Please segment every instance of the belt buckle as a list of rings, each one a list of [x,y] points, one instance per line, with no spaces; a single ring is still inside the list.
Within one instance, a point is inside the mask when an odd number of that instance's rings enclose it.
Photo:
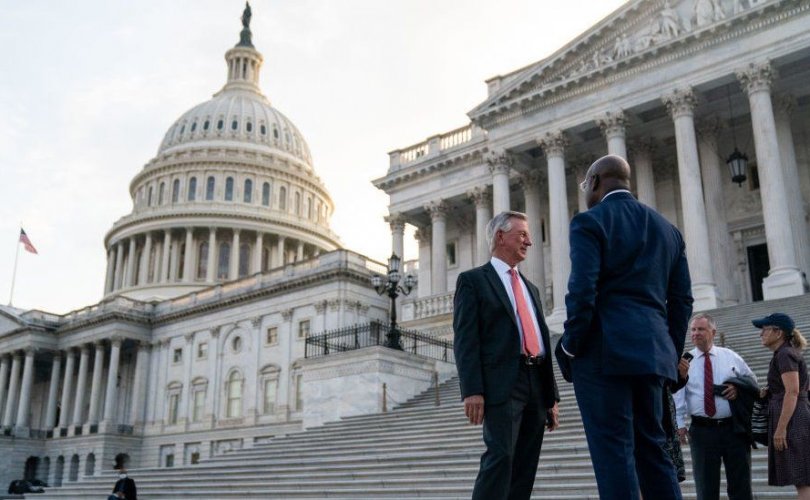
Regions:
[[[525,358],[525,364],[529,366],[536,366],[540,364],[541,360],[540,356],[534,356],[526,355]]]

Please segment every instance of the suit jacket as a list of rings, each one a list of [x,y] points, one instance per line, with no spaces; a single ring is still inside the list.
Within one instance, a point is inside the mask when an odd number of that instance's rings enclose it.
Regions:
[[[113,494],[120,491],[124,493],[126,500],[137,500],[137,492],[135,483],[132,478],[126,477],[117,481],[113,489]]]
[[[515,313],[503,284],[492,264],[488,263],[480,267],[462,273],[458,276],[454,300],[454,353],[460,381],[462,399],[472,395],[484,395],[485,403],[498,404],[507,401],[517,380],[521,351],[519,332]],[[559,398],[556,383],[554,379],[550,351],[549,332],[540,307],[539,292],[535,286],[521,275],[529,291],[540,328],[546,356],[537,371],[541,380],[544,404],[550,408]]]
[[[679,356],[683,350],[693,300],[684,242],[680,232],[657,212],[639,202],[630,193],[612,193],[591,209],[575,216],[570,224],[570,247],[572,267],[566,296],[567,318],[562,344],[575,357],[594,356],[595,365],[602,373],[612,375],[658,375],[676,381]]]

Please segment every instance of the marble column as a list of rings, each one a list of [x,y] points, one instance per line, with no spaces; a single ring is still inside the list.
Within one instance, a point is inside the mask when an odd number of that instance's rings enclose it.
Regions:
[[[239,248],[240,244],[240,229],[233,229],[229,269],[228,280],[234,280],[238,278],[238,274],[240,254]]]
[[[504,151],[494,152],[487,158],[493,182],[493,211],[495,215],[510,210],[510,194],[509,173],[514,160],[510,154]]]
[[[564,152],[567,145],[567,139],[562,131],[548,133],[538,141],[547,158],[548,170],[551,256],[552,266],[552,295],[553,307],[551,315],[547,318],[548,328],[561,333],[563,324],[566,318],[565,297],[571,266],[569,252],[569,225],[570,219],[568,205]]]
[[[251,273],[259,273],[263,272],[263,251],[264,247],[263,238],[263,232],[256,232],[256,238],[254,248],[252,269]]]
[[[61,372],[61,363],[62,357],[61,352],[55,352],[52,364],[52,369],[48,395],[45,422],[45,430],[49,431],[55,428],[56,422],[56,415],[58,394],[58,390]],[[0,368],[0,386],[2,386],[2,368]]]
[[[217,272],[216,265],[217,242],[216,239],[216,227],[209,227],[209,237],[207,261],[206,272],[206,282],[213,283],[216,279]]]
[[[8,383],[9,369],[10,356],[4,353],[0,353],[0,426],[2,426],[2,418],[4,413],[3,411],[6,406],[6,388]]]
[[[135,270],[137,243],[135,235],[129,238],[129,248],[125,273],[125,283],[124,287],[132,287],[135,283]]]
[[[130,416],[129,423],[132,425],[140,425],[144,423],[147,391],[148,387],[148,367],[150,360],[150,344],[142,341],[138,346],[132,395],[132,402],[130,408]]]
[[[104,422],[111,424],[115,423],[115,412],[117,403],[118,383],[119,366],[120,358],[120,352],[122,341],[121,337],[111,337],[111,351],[109,367],[103,418]]]
[[[113,291],[115,282],[114,280],[115,274],[115,266],[116,256],[115,247],[111,246],[108,251],[107,271],[105,281],[105,287],[104,291],[106,295],[107,294]]]
[[[164,232],[164,239],[162,247],[162,251],[160,273],[160,282],[165,283],[169,281],[170,253],[171,255],[171,230],[167,229]]]
[[[488,187],[475,187],[467,193],[468,197],[475,204],[475,239],[476,243],[475,248],[474,262],[478,265],[482,265],[489,261],[491,257],[490,247],[487,238],[487,228],[489,221],[493,218],[492,211],[492,196]]]
[[[425,208],[430,214],[432,225],[431,279],[432,287],[432,295],[441,294],[447,292],[447,287],[446,224],[447,206],[443,199],[426,205]]]
[[[415,238],[418,242],[418,259],[419,263],[418,274],[418,298],[426,297],[432,294],[431,245],[431,232],[429,227],[418,227],[414,234]]]
[[[711,264],[717,282],[719,305],[724,306],[734,305],[739,302],[737,291],[740,287],[735,283],[734,256],[735,252],[727,224],[723,187],[728,181],[718,155],[719,148],[717,138],[722,125],[717,117],[709,117],[700,121],[697,127],[699,139],[698,143],[702,178],[706,208],[706,214],[710,237],[709,242],[711,257]]]
[[[787,186],[781,158],[774,114],[771,99],[771,85],[776,72],[769,63],[751,64],[736,75],[748,97],[749,101],[760,184],[760,194],[762,199],[763,215],[770,266],[769,276],[763,281],[763,297],[767,300],[804,294],[803,280],[797,263]]]
[[[4,428],[11,428],[14,422],[13,420],[17,406],[17,401],[19,393],[20,376],[20,372],[22,356],[18,351],[12,354],[12,361],[9,384],[3,420],[2,424]]]
[[[93,373],[91,385],[90,405],[87,422],[92,425],[98,424],[99,420],[99,415],[100,395],[105,353],[105,345],[100,341],[95,342],[95,353]]]
[[[655,184],[652,157],[654,149],[654,144],[652,139],[638,139],[632,142],[630,146],[630,152],[632,160],[631,167],[632,174],[635,179],[636,191],[639,201],[652,208],[656,208],[656,199]]]
[[[296,253],[296,262],[300,262],[300,261],[304,260],[304,242],[300,240],[297,242]]]
[[[86,344],[81,346],[79,369],[77,383],[75,400],[72,423],[73,426],[80,426],[84,423],[83,419],[84,409],[84,404],[86,392],[86,385],[89,361],[89,346]]]
[[[596,121],[606,138],[608,154],[615,155],[627,159],[626,134],[626,130],[627,120],[622,110],[606,112],[603,116],[599,117]]]
[[[33,383],[34,371],[34,363],[35,349],[30,347],[25,349],[25,356],[22,379],[19,402],[16,419],[16,427],[27,431],[29,424],[29,419],[31,395]]]
[[[525,205],[525,212],[528,218],[528,227],[532,242],[527,258],[520,266],[522,271],[530,281],[534,283],[540,291],[542,304],[541,308],[545,303],[545,264],[542,233],[541,193],[542,177],[539,170],[534,169],[521,176],[523,186]]]
[[[275,251],[273,257],[276,261],[276,265],[272,267],[279,267],[285,265],[285,244],[286,238],[283,236],[278,236],[276,252]]]
[[[808,233],[807,215],[801,189],[801,183],[797,163],[791,123],[791,114],[796,106],[796,98],[786,94],[776,97],[775,102],[775,119],[776,131],[784,177],[790,214],[794,238],[794,245],[797,265],[802,272],[806,273],[810,272],[810,243]]]
[[[385,217],[385,221],[388,222],[391,231],[392,239],[392,253],[404,260],[404,238],[405,218],[399,214],[392,214]]]
[[[696,104],[696,98],[691,88],[676,90],[662,98],[674,121],[684,233],[687,257],[689,264],[694,302],[693,307],[695,311],[713,309],[719,306],[718,291],[715,283],[711,260],[707,222],[694,121],[694,108]]]
[[[194,332],[184,335],[185,344],[183,361],[184,363],[183,370],[182,391],[178,406],[178,423],[186,423],[191,420],[190,415],[192,393],[191,388],[192,370],[193,360]]]
[[[68,427],[70,423],[69,417],[73,399],[73,380],[76,357],[76,351],[69,348],[66,352],[66,363],[64,375],[64,382],[62,387],[61,408],[59,422],[59,427],[64,429]]]
[[[179,239],[174,239],[173,237],[171,247],[169,269],[169,281],[174,282],[178,281],[180,273],[178,267],[179,269],[179,260],[180,246]]]
[[[123,255],[124,251],[123,246],[123,241],[119,241],[115,246],[116,250],[116,259],[114,275],[113,286],[114,290],[120,289],[123,285]]]
[[[188,283],[193,282],[194,256],[195,252],[194,251],[193,227],[187,227],[186,230],[185,246],[184,250],[183,282]]]
[[[140,285],[144,285],[148,283],[151,252],[152,246],[152,235],[148,231],[145,235],[145,242],[141,257],[139,269],[139,274],[137,284]]]

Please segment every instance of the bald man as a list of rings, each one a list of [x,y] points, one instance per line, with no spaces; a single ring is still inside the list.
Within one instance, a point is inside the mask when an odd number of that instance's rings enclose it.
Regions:
[[[569,364],[577,400],[581,413],[601,499],[652,499],[661,500],[682,498],[673,463],[663,447],[666,436],[662,427],[663,407],[663,386],[667,380],[676,380],[678,361],[683,348],[693,301],[683,238],[677,229],[652,209],[637,201],[630,192],[630,167],[621,156],[608,155],[592,163],[580,188],[586,193],[589,210],[575,216],[570,224],[571,271],[566,298],[567,318],[564,334],[556,351],[560,364]]]

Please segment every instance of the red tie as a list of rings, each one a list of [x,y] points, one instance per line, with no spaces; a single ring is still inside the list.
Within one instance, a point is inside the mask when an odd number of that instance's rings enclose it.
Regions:
[[[531,356],[536,356],[540,353],[540,348],[535,327],[520,284],[518,274],[515,269],[510,269],[511,283],[512,287],[518,314],[523,333],[523,347],[526,353]]]
[[[713,388],[713,372],[712,365],[709,353],[707,351],[704,355],[704,410],[707,416],[711,417],[715,415],[716,409]]]

